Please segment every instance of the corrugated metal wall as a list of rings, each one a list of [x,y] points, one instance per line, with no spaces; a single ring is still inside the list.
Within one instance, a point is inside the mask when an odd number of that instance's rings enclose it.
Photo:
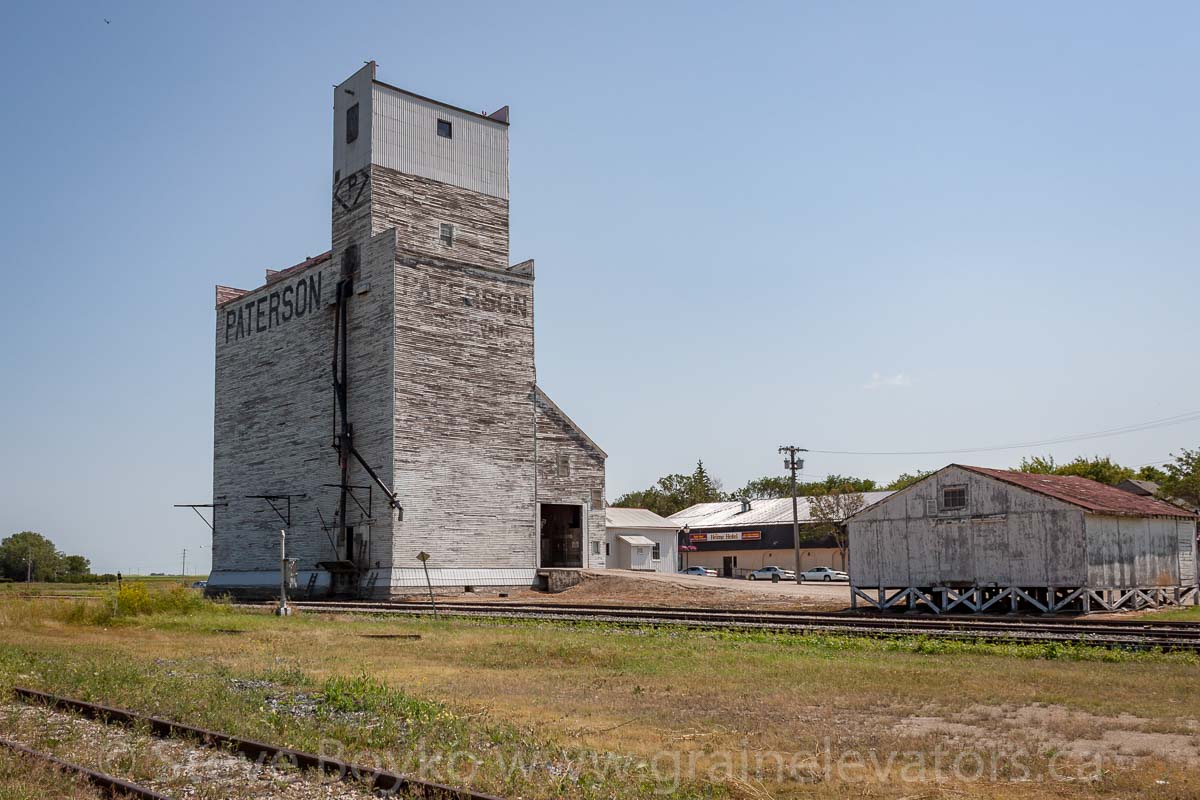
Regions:
[[[508,130],[506,125],[420,99],[376,83],[373,90],[373,116],[371,128],[373,163],[395,170],[435,180],[503,199],[508,199]],[[452,138],[437,136],[438,119],[452,123]]]
[[[375,72],[374,62],[370,62],[334,89],[334,147],[333,170],[338,179],[352,174],[368,166],[371,158],[371,144],[372,113],[371,109],[372,89]],[[359,129],[358,138],[353,142],[346,142],[346,112],[355,105],[359,106],[357,117]]]

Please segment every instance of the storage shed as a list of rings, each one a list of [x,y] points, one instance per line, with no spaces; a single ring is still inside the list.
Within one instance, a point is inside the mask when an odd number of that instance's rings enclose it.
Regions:
[[[1171,504],[1079,477],[1032,474],[952,464],[859,512],[848,521],[852,606],[863,602],[878,609],[926,607],[934,611],[1010,611],[1029,607],[1043,612],[1113,610],[1197,602],[1196,515]]]
[[[678,524],[646,509],[610,507],[605,509],[606,545],[606,567],[672,573],[678,570]]]

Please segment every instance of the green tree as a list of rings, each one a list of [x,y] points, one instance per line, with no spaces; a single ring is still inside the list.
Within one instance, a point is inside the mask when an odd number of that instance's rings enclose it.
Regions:
[[[1200,507],[1200,448],[1193,450],[1184,448],[1179,455],[1172,454],[1173,461],[1163,466],[1164,475],[1160,488],[1162,497],[1180,500],[1195,508]]]
[[[1162,485],[1169,477],[1165,471],[1154,465],[1147,465],[1139,468],[1136,475],[1137,479],[1142,480],[1149,481]]]
[[[61,563],[62,575],[62,579],[68,581],[76,581],[91,576],[90,560],[80,555],[69,555],[63,557]]]
[[[6,578],[16,581],[24,581],[29,573],[36,581],[49,581],[55,579],[61,571],[63,556],[49,539],[38,533],[30,531],[22,531],[0,541],[0,573]]]
[[[1044,457],[1023,458],[1016,471],[1031,473],[1084,477],[1104,484],[1115,485],[1123,481],[1137,476],[1134,470],[1115,463],[1109,456],[1088,458],[1080,456],[1065,464],[1057,464],[1052,457]]]
[[[917,470],[913,473],[903,473],[882,488],[886,491],[898,491],[914,484],[934,473],[932,470]]]
[[[698,503],[725,501],[728,497],[722,490],[721,481],[708,473],[701,459],[691,474],[673,474],[660,478],[653,487],[626,493],[611,504],[617,507],[645,508],[665,517]]]
[[[733,493],[737,498],[762,499],[791,497],[791,485],[789,476],[764,476],[747,482],[741,489]]]
[[[797,491],[798,496],[815,496],[832,494],[845,491],[862,492],[874,491],[879,488],[874,480],[836,475],[830,475],[820,481],[798,482]],[[730,495],[736,498],[765,499],[791,497],[790,476],[765,476],[750,481],[741,489]]]
[[[1044,457],[1036,456],[1031,458],[1026,457],[1022,458],[1021,462],[1015,470],[1026,473],[1039,474],[1056,474],[1058,466],[1052,456]]]

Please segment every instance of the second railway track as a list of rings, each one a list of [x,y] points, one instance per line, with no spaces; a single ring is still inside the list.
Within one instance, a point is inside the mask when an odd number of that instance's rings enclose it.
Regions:
[[[1200,626],[1131,620],[1084,622],[1073,619],[1040,619],[1018,618],[984,619],[965,617],[901,617],[794,611],[756,611],[618,606],[567,605],[547,603],[439,602],[436,607],[440,615],[464,618],[504,618],[571,622],[590,621],[627,626],[676,626],[705,629],[743,629],[798,633],[824,633],[884,638],[919,636],[933,638],[977,641],[1078,644],[1111,648],[1200,652]],[[342,602],[299,601],[292,604],[296,609],[313,613],[350,613],[424,617],[434,612],[428,603],[346,601]]]

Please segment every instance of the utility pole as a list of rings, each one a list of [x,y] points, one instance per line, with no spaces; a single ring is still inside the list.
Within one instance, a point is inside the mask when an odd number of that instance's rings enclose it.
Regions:
[[[33,560],[32,555],[33,549],[31,544],[28,550],[26,561],[27,563],[27,583],[32,583],[32,566]]]
[[[181,579],[186,578],[187,573],[186,568],[187,548],[185,547],[182,552]]]
[[[795,558],[795,571],[797,584],[801,582],[800,573],[800,543],[798,513],[797,486],[797,472],[803,469],[804,465],[803,459],[797,457],[797,453],[808,451],[804,448],[800,448],[793,445],[779,447],[778,452],[784,455],[784,463],[785,469],[790,471],[792,501],[793,531]]]

